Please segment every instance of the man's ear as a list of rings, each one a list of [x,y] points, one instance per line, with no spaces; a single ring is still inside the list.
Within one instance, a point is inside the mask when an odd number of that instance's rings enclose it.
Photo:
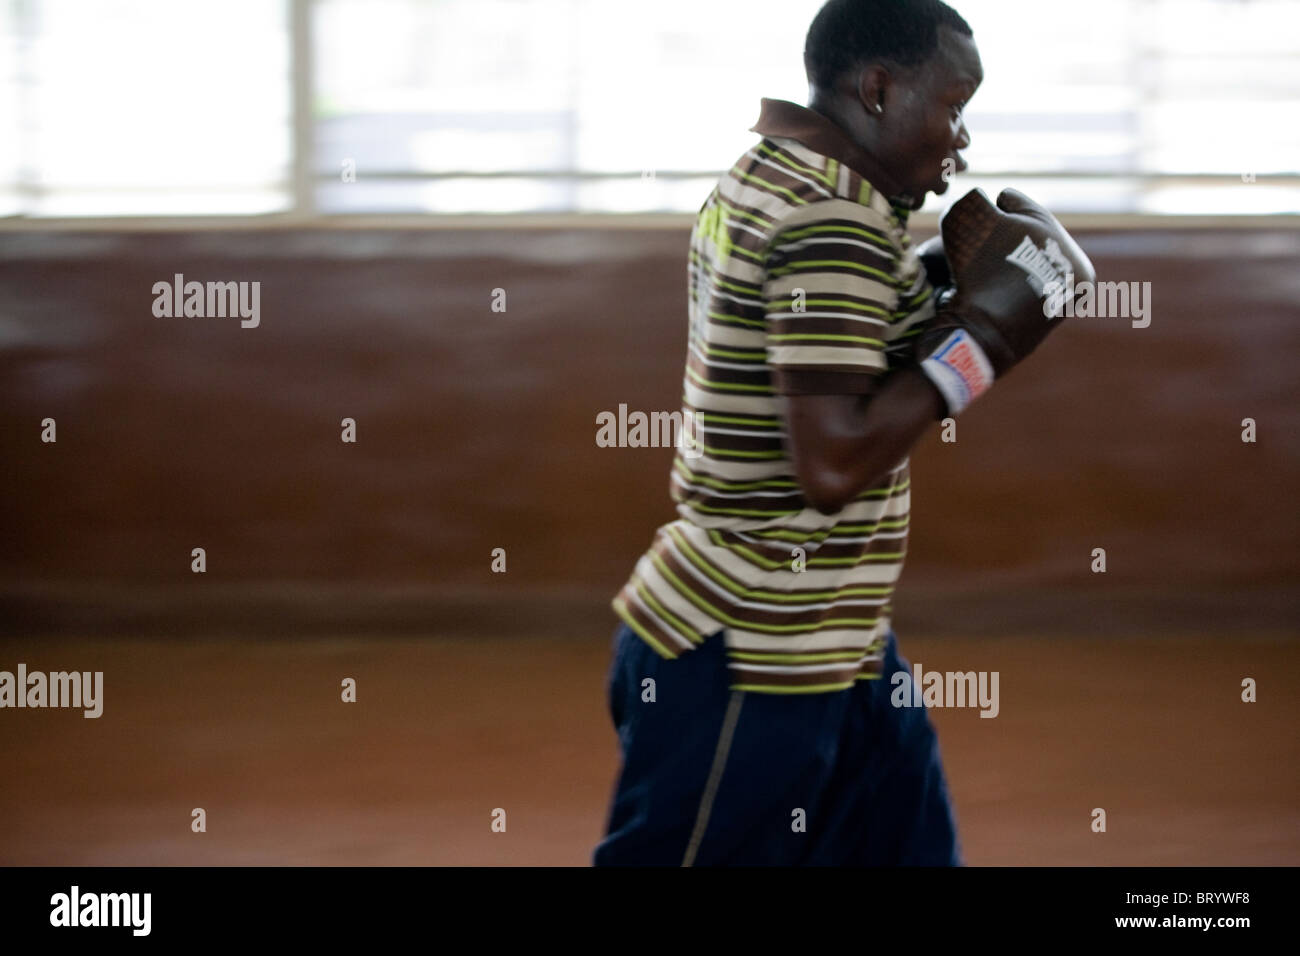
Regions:
[[[886,107],[886,95],[892,79],[887,69],[878,63],[862,67],[858,74],[857,95],[867,113],[871,115],[881,115]]]

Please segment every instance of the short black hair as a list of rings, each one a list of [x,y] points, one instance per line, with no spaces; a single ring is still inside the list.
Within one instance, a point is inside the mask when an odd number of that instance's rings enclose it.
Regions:
[[[888,60],[905,67],[917,66],[927,60],[937,49],[939,26],[949,26],[965,36],[972,36],[972,29],[957,12],[941,0],[828,0],[814,18],[806,37],[804,59],[809,82],[817,88],[830,91],[844,72],[871,60]]]

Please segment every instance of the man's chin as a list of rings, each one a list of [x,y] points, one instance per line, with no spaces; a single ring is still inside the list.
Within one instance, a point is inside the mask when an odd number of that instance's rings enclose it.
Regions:
[[[919,210],[924,204],[929,194],[942,195],[948,190],[949,184],[947,180],[941,179],[933,183],[914,189],[908,190],[895,198],[912,211]]]
[[[919,210],[924,204],[928,193],[932,190],[925,188],[917,190],[913,190],[906,193],[899,197],[903,201],[905,206],[911,211]]]

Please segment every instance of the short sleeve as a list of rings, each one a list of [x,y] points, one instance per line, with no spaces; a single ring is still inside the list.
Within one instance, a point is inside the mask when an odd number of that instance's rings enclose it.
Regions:
[[[767,358],[776,395],[825,394],[869,394],[889,367],[886,354],[891,320],[899,307],[898,268],[903,252],[891,237],[890,222],[877,210],[840,198],[801,206],[779,222],[765,254],[763,291]]]

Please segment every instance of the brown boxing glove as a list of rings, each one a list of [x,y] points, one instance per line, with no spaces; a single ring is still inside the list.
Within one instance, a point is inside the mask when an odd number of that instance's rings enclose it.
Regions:
[[[925,272],[928,281],[935,290],[936,301],[945,297],[945,293],[952,288],[952,279],[951,270],[946,257],[942,237],[937,235],[919,244],[915,250]]]
[[[1065,298],[1075,294],[1075,283],[1095,281],[1095,272],[1088,257],[1049,211],[1014,189],[999,193],[996,208],[980,190],[973,190],[947,210],[940,223],[943,249],[956,291],[939,302],[933,325],[923,333],[917,347],[921,367],[944,397],[948,415],[956,415],[1030,353],[1062,320]]]

